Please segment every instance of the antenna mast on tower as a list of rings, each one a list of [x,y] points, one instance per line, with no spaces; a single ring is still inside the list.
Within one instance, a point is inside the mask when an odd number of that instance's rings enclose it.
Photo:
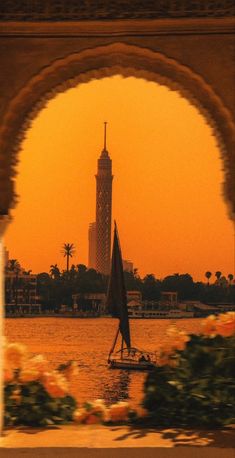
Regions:
[[[104,122],[104,150],[106,150],[106,130],[107,122]]]

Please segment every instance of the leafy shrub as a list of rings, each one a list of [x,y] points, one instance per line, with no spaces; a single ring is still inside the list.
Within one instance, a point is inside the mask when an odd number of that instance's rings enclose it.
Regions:
[[[16,343],[5,343],[5,358],[4,377],[5,401],[4,422],[6,426],[20,425],[35,426],[44,426],[67,423],[73,420],[73,415],[77,405],[76,400],[69,393],[69,381],[76,372],[76,367],[75,363],[71,361],[55,370],[50,370],[48,361],[41,355],[30,357],[26,349],[23,345]]]
[[[167,349],[165,354],[159,356],[162,362],[165,355],[165,363],[156,367],[147,377],[144,387],[144,393],[143,406],[149,413],[144,421],[158,426],[205,427],[221,427],[235,422],[235,357],[234,346],[235,342],[234,329],[234,314],[225,314],[217,318],[210,317],[205,320],[203,334],[199,335],[190,335],[183,349],[176,349],[172,352]]]

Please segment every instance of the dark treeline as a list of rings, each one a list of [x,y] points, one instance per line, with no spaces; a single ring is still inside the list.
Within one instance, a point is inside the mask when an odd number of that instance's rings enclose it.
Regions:
[[[200,282],[194,282],[190,274],[176,274],[170,275],[161,280],[156,278],[153,274],[149,274],[142,278],[138,275],[137,268],[133,273],[129,272],[124,272],[127,290],[139,290],[142,294],[143,300],[155,301],[159,300],[163,291],[177,291],[179,300],[199,300],[202,302],[210,304],[223,303],[235,303],[235,285],[233,281],[233,275],[230,273],[226,279],[221,272],[216,272],[214,280],[210,281],[212,275],[209,271],[205,273],[206,283]],[[56,264],[51,266],[50,273],[43,272],[37,275],[37,292],[41,297],[44,309],[57,310],[62,303],[72,307],[72,295],[78,293],[82,294],[87,293],[106,293],[109,278],[97,272],[93,269],[88,269],[84,264],[72,265],[70,269],[65,271],[60,271]]]

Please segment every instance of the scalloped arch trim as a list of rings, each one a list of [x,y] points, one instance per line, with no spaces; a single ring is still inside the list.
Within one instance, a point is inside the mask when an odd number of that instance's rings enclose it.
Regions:
[[[224,182],[223,186],[224,196],[228,205],[230,217],[235,220],[235,125],[231,114],[209,84],[199,75],[177,61],[162,54],[148,49],[122,43],[116,43],[108,45],[96,47],[72,54],[56,60],[44,68],[27,83],[10,103],[4,117],[0,130],[0,173],[1,181],[0,214],[7,214],[15,204],[14,181],[18,156],[22,142],[32,121],[51,98],[67,89],[92,80],[119,74],[125,77],[131,76],[138,77],[164,85],[179,92],[202,113],[207,123],[211,126],[219,146],[224,170]]]

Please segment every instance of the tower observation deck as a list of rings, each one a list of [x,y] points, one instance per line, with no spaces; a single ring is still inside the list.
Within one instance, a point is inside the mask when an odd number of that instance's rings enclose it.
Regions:
[[[98,168],[96,176],[96,270],[103,274],[108,275],[110,271],[110,262],[111,240],[111,229],[112,207],[112,182],[113,178],[112,171],[112,161],[109,156],[106,146],[106,130],[107,124],[105,121],[104,126],[104,147],[98,160]]]

